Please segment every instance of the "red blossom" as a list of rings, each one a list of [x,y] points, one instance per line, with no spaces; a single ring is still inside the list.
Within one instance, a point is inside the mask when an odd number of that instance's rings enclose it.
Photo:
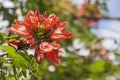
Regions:
[[[28,26],[25,26],[23,22],[17,20],[16,19],[12,25],[13,26],[8,29],[10,31],[8,32],[16,33],[23,36],[28,36],[30,33],[27,27]]]
[[[44,29],[47,30],[51,29],[55,24],[57,19],[57,18],[55,14],[50,14],[52,15],[47,16],[45,12],[43,19],[42,20],[44,25]]]
[[[59,41],[64,39],[72,37],[71,36],[71,32],[69,31],[63,31],[63,32],[59,29],[56,30],[51,34],[50,39],[53,40],[58,40]]]
[[[71,36],[71,32],[69,31],[63,31],[64,28],[67,24],[67,22],[63,22],[62,24],[62,22],[58,22],[56,25],[57,29],[53,31],[54,32],[50,35],[50,39],[53,40],[58,40],[58,41],[68,38],[72,37]]]
[[[34,56],[36,59],[37,63],[40,63],[42,59],[42,56],[44,56],[47,60],[56,64],[59,64],[60,62],[60,60],[58,58],[61,53],[62,55],[62,53],[59,49],[60,45],[58,44],[56,44],[56,42],[64,39],[69,38],[71,37],[71,33],[72,32],[63,30],[67,24],[67,22],[61,22],[59,18],[54,14],[49,15],[48,17],[46,13],[45,13],[43,17],[40,14],[38,10],[34,11],[36,12],[30,11],[29,11],[25,18],[26,19],[22,22],[17,20],[14,21],[14,25],[13,23],[11,28],[9,28],[9,30],[10,32],[20,34],[18,35],[22,35],[22,39],[24,40],[13,40],[8,42],[9,45],[13,45],[12,44],[17,46],[20,50],[22,49],[35,48],[35,52]]]
[[[56,50],[52,50],[51,52],[46,52],[44,53],[44,57],[49,61],[53,63],[58,64],[60,63],[60,60],[58,58],[58,52],[60,51]]]
[[[37,28],[41,18],[41,16],[38,10],[35,11],[35,14],[34,12],[30,10],[26,16],[24,22],[27,26],[29,26],[34,29],[36,29]]]
[[[39,46],[41,51],[43,52],[44,56],[48,61],[58,64],[60,63],[60,60],[58,59],[59,53],[61,51],[58,50],[59,46],[59,44],[51,43],[51,44],[48,42],[42,42]]]
[[[66,27],[68,23],[65,21],[66,22],[61,22],[59,19],[56,23],[56,27],[61,29],[62,31],[65,27],[65,25]]]

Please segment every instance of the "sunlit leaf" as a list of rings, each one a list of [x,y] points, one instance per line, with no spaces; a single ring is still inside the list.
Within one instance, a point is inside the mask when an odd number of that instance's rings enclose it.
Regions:
[[[15,49],[12,47],[7,45],[3,45],[2,47],[2,51],[3,50],[8,53],[11,57],[14,57],[15,55]]]
[[[7,80],[15,80],[15,77],[14,76],[10,76],[5,79]]]
[[[105,62],[102,60],[97,60],[97,61],[91,64],[90,67],[90,71],[94,73],[100,72],[104,71]]]

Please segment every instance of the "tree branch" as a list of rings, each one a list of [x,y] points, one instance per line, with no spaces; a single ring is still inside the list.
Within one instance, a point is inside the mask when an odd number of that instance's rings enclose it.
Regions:
[[[79,16],[74,16],[74,18],[81,18],[94,19],[105,19],[116,20],[120,20],[120,17],[103,17],[91,16],[83,16],[77,17]]]

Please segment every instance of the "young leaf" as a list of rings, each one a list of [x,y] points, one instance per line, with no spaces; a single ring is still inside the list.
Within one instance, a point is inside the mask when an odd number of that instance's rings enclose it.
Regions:
[[[12,57],[13,56],[14,58],[15,54],[15,49],[13,47],[6,45],[4,45],[0,48],[3,48],[1,49],[5,51]]]

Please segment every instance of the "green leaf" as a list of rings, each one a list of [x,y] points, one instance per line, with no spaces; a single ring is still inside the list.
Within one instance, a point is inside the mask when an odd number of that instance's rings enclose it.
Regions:
[[[17,38],[19,36],[16,34],[12,34],[11,33],[10,38]]]
[[[4,43],[5,41],[8,37],[5,33],[0,33],[0,43]]]
[[[30,63],[31,62],[31,58],[28,54],[28,53],[24,51],[25,52],[19,52],[19,55],[23,57],[24,59]]]
[[[16,56],[14,60],[15,60],[16,64],[20,66],[21,68],[25,68],[29,66],[29,62],[23,57],[21,56],[23,54],[19,53],[16,53]],[[21,55],[20,55],[20,54],[21,54]]]
[[[8,39],[9,36],[4,33],[2,33],[3,39],[5,39],[3,40]]]
[[[2,50],[6,51],[8,53],[10,53],[8,54],[12,57],[15,57],[16,56],[15,53],[15,49],[12,47],[7,45],[3,45],[2,48]]]
[[[0,34],[0,43],[3,43],[4,41],[4,39],[1,33]]]
[[[104,70],[105,62],[102,60],[97,60],[96,62],[90,65],[90,71],[94,73],[101,72],[105,71]]]
[[[14,76],[10,76],[5,79],[7,80],[15,80],[15,77]]]

